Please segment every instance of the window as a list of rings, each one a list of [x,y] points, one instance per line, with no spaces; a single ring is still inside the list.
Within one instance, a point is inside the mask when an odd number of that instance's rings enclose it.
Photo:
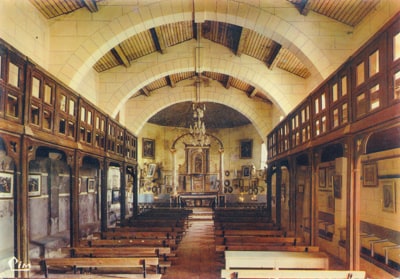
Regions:
[[[19,87],[19,76],[20,72],[19,71],[19,67],[16,65],[10,62],[9,67],[9,78],[8,82],[11,86],[12,85],[16,87]]]
[[[39,98],[40,98],[40,80],[34,77],[33,76],[32,83],[32,97]]]
[[[400,33],[398,33],[394,36],[393,41],[393,61],[395,61],[400,58]]]
[[[365,81],[365,75],[364,73],[365,69],[364,62],[363,62],[359,64],[358,63],[356,70],[356,84],[357,86],[361,84]]]
[[[377,50],[369,56],[369,77],[372,77],[379,72],[379,50]]]

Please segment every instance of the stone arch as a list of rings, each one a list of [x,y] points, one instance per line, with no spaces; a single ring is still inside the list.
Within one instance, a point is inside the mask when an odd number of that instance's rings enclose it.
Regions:
[[[183,7],[179,1],[169,0],[162,3],[154,3],[147,6],[142,6],[121,17],[118,17],[111,21],[99,26],[98,32],[95,32],[71,54],[70,58],[66,62],[60,69],[59,74],[70,87],[77,89],[87,76],[95,62],[114,46],[133,35],[137,34],[144,30],[169,23],[193,19],[193,8],[191,0]],[[195,12],[195,21],[214,20],[239,25],[256,31],[264,35],[273,39],[303,59],[303,61],[315,74],[324,73],[324,71],[330,63],[328,59],[318,47],[300,30],[294,25],[268,12],[244,3],[239,3],[235,1],[225,1],[225,3],[218,2],[213,5],[205,5],[204,10],[200,13]],[[150,10],[164,11],[157,14],[160,16],[152,18]],[[95,46],[95,50],[89,50],[89,46]],[[229,9],[222,10],[221,7],[229,7]],[[247,13],[238,13],[242,11],[246,9]]]
[[[183,86],[161,91],[148,97],[142,96],[138,96],[133,100],[129,100],[126,107],[131,109],[126,109],[127,113],[127,118],[136,120],[126,124],[127,126],[134,134],[138,134],[150,117],[165,108],[177,103],[188,101],[193,101],[193,95],[187,92],[187,88]],[[202,96],[201,102],[213,102],[222,104],[230,107],[236,110],[246,116],[254,126],[261,138],[265,138],[265,136],[272,127],[271,121],[265,115],[261,115],[255,110],[263,109],[266,113],[272,109],[270,104],[260,101],[249,102],[249,98],[239,90],[226,90],[221,86],[214,86],[211,88],[209,87],[207,91]]]
[[[251,84],[271,100],[285,116],[299,100],[292,98],[290,90],[299,90],[299,86],[291,89],[285,86],[286,92],[281,89],[278,84],[283,75],[294,83],[299,82],[297,77],[279,70],[275,70],[273,74],[262,62],[255,59],[245,57],[225,60],[223,56],[232,54],[227,49],[214,43],[210,42],[206,44],[213,45],[214,52],[207,52],[206,64],[200,69],[203,71],[211,71],[233,76]],[[152,82],[162,77],[176,73],[187,71],[191,71],[195,68],[194,61],[194,54],[185,55],[181,58],[177,59],[175,54],[181,50],[190,48],[183,45],[173,49],[174,53],[171,54],[172,60],[166,59],[166,55],[157,54],[153,61],[162,61],[162,63],[155,63],[147,68],[145,71],[141,71],[136,74],[126,75],[125,70],[121,68],[112,72],[119,72],[124,73],[127,77],[125,81],[116,91],[100,95],[100,107],[114,117],[129,98],[143,87]],[[246,66],[243,66],[243,61],[247,61]],[[296,96],[304,96],[297,92]],[[127,78],[134,75],[136,78]],[[115,110],[110,111],[111,108]]]

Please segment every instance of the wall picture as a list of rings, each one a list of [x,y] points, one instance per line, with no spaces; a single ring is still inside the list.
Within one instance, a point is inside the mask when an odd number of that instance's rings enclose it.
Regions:
[[[252,158],[252,149],[253,141],[251,140],[241,140],[240,143],[240,158],[243,159],[248,159]]]
[[[342,193],[342,176],[340,175],[335,175],[334,174],[333,179],[334,197],[340,199],[341,199]]]
[[[242,166],[242,177],[246,178],[250,178],[251,176],[251,174],[252,166],[248,165],[249,166]]]
[[[143,138],[142,142],[143,154],[143,158],[154,158],[155,156],[155,142],[153,139]]]
[[[95,179],[91,178],[89,178],[88,181],[88,192],[92,192],[91,193],[95,192]]]
[[[28,190],[29,196],[39,196],[41,193],[41,178],[40,174],[30,174],[28,178]]]
[[[4,197],[5,198],[9,198],[13,197],[13,175],[8,173],[0,173],[0,198]]]
[[[322,188],[326,188],[326,169],[324,168],[320,168],[319,171],[319,187]]]
[[[120,191],[118,190],[112,190],[112,195],[111,200],[112,204],[115,204],[120,202]]]
[[[377,180],[377,167],[376,163],[371,163],[367,164],[364,164],[363,167],[363,186],[370,187],[374,187],[378,185]]]
[[[396,210],[396,206],[395,201],[396,203],[395,190],[395,185],[394,181],[388,181],[383,183],[382,192],[383,196],[382,198],[382,202],[383,210],[389,212],[395,212]]]

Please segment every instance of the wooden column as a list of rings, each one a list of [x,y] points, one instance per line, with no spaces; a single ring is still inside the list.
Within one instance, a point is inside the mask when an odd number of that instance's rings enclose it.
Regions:
[[[80,168],[82,165],[83,155],[77,150],[75,150],[74,158],[71,158],[70,162],[66,162],[70,165],[71,171],[71,186],[70,193],[71,191],[70,200],[70,242],[72,246],[78,246],[79,242],[79,182]]]
[[[135,165],[133,168],[133,190],[132,188],[133,194],[133,217],[135,217],[139,214],[138,207],[138,193],[139,195],[138,186],[138,165]]]
[[[272,167],[268,167],[267,171],[266,182],[266,198],[267,212],[267,216],[269,220],[272,220]]]
[[[128,164],[124,163],[122,165],[122,174],[120,180],[120,191],[121,195],[120,200],[120,210],[121,218],[120,216],[121,221],[125,220],[126,216],[126,189],[127,183],[126,178],[127,170],[126,172],[127,165]]]
[[[108,215],[107,206],[108,208],[107,199],[107,177],[109,165],[109,163],[107,159],[105,159],[104,166],[104,170],[103,170],[100,178],[102,182],[101,183],[101,190],[100,188],[101,196],[101,230],[102,232],[107,230],[107,222],[108,218],[107,213]]]
[[[282,172],[281,167],[279,164],[276,169],[276,223],[279,228],[281,225],[281,220],[282,216],[281,209],[281,197],[282,191],[281,193],[282,179]]]

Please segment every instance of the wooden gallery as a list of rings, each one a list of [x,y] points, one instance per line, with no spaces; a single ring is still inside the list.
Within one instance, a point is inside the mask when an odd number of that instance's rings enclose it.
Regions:
[[[400,1],[394,0],[258,0],[143,0],[28,0],[4,1],[0,2],[0,234],[0,277],[17,278],[175,278],[399,278],[400,272]]]

